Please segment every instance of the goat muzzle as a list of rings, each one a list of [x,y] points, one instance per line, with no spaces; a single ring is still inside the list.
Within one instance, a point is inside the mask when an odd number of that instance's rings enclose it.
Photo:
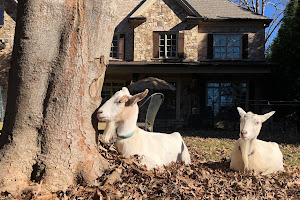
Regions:
[[[247,131],[243,130],[242,132],[241,130],[241,135],[245,136],[247,133]]]

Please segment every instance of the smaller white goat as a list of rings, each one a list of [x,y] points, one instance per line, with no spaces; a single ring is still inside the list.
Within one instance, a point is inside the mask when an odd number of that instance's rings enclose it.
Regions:
[[[107,125],[104,131],[104,141],[107,142],[115,135],[117,135],[116,145],[118,152],[125,157],[129,157],[133,155],[137,155],[142,156],[142,164],[146,165],[148,169],[170,164],[171,162],[182,161],[187,164],[191,163],[189,152],[179,132],[177,132],[170,134],[147,132],[141,129],[136,126],[139,111],[137,103],[147,96],[148,91],[147,89],[143,92],[132,96],[126,87],[123,87],[121,91],[116,92],[106,103],[99,108],[97,116],[100,121],[105,121]]]
[[[243,109],[238,107],[237,109],[240,115],[240,138],[236,143],[234,148],[231,154],[231,159],[230,168],[237,171],[247,171],[252,170],[256,173],[260,173],[263,175],[278,171],[283,171],[283,156],[281,152],[277,143],[271,142],[267,142],[257,139],[263,123],[273,115],[276,111],[273,111],[263,115],[258,115],[251,112],[246,113]]]

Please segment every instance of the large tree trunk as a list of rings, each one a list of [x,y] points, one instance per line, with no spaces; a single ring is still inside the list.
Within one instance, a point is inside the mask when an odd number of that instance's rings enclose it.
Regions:
[[[115,18],[114,14],[117,7],[114,0],[23,0],[19,0],[16,31],[12,65],[9,76],[9,82],[8,101],[3,132],[0,139],[0,191],[19,192],[31,181],[39,182],[43,179],[43,185],[47,186],[50,191],[57,190],[64,190],[69,186],[74,184],[79,180],[91,185],[107,166],[106,161],[101,156],[97,149],[96,138],[96,127],[97,122],[93,114],[101,102],[101,91],[114,28],[119,18]]]

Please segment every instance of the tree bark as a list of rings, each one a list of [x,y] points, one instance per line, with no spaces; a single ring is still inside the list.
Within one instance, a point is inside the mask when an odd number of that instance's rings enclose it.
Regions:
[[[3,131],[0,140],[0,191],[8,191],[12,193],[17,193],[21,191],[27,186],[29,181],[40,182],[50,191],[64,190],[68,187],[81,181],[87,184],[93,184],[107,166],[107,162],[103,159],[98,151],[96,141],[97,120],[93,114],[101,103],[101,92],[112,38],[115,26],[123,16],[115,17],[117,6],[115,0],[27,0],[18,0],[18,7],[16,31],[12,63],[9,78],[8,100]]]

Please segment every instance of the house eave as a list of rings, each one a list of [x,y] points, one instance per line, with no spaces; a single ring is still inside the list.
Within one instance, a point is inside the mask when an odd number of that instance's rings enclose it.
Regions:
[[[265,28],[268,27],[272,20],[273,19],[263,19],[247,18],[228,18],[212,19],[207,18],[202,21],[203,22],[232,22],[250,22],[263,23]]]
[[[162,74],[194,74],[192,73],[200,74],[267,74],[271,73],[273,68],[277,66],[276,64],[267,62],[249,61],[243,61],[213,62],[209,61],[189,63],[184,62],[180,63],[164,62],[130,62],[110,61],[110,62],[107,68],[107,74],[118,74],[139,73]]]
[[[219,18],[215,19],[202,17],[197,17],[189,16],[184,19],[188,22],[200,23],[213,22],[259,22],[264,23],[267,28],[272,21],[272,19],[264,19],[246,18]]]
[[[147,18],[142,16],[140,17],[130,17],[128,18],[128,22],[132,24],[139,24],[143,23],[147,21]]]

